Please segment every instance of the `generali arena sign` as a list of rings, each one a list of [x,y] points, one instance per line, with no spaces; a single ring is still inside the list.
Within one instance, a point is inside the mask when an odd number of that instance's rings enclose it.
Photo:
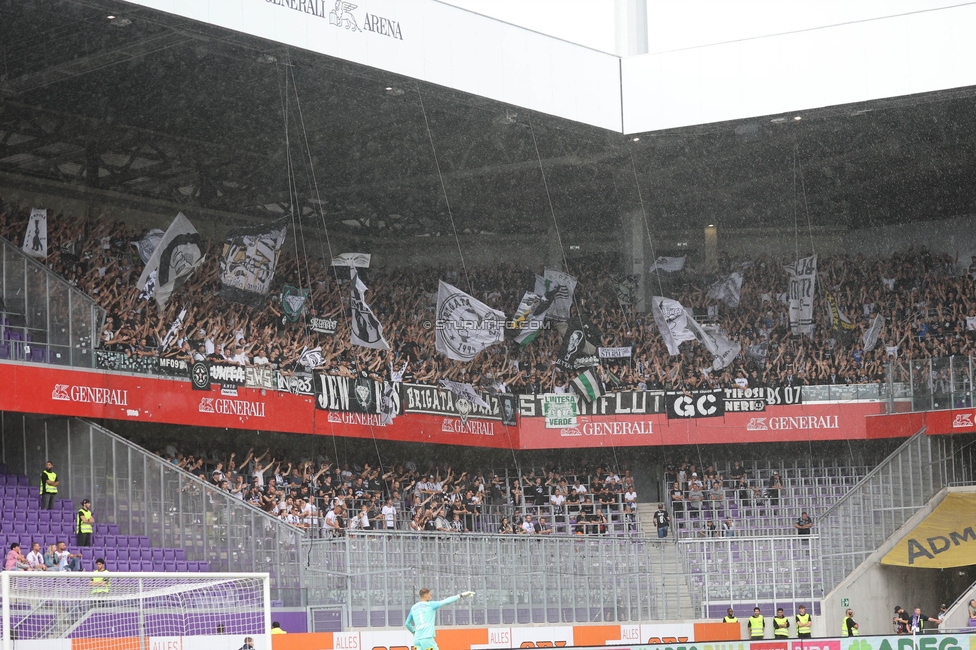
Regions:
[[[314,396],[269,388],[239,386],[208,391],[193,390],[187,380],[173,378],[0,362],[0,371],[6,376],[5,390],[0,393],[0,410],[5,411],[243,429],[271,429],[284,432],[513,449],[542,449],[572,447],[647,446],[712,443],[858,439],[904,436],[903,427],[867,432],[865,419],[882,420],[887,418],[867,418],[881,413],[882,405],[876,402],[812,403],[768,402],[763,412],[725,410],[719,417],[674,417],[648,397],[631,395],[595,412],[582,409],[569,426],[549,427],[540,408],[537,415],[526,415],[526,397],[522,397],[521,414],[513,425],[504,414],[407,413],[386,420],[378,414],[316,409]]]

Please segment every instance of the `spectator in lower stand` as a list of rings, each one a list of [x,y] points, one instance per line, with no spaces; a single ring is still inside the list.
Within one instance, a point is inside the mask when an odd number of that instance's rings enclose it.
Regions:
[[[916,607],[913,613],[909,618],[909,626],[911,634],[918,634],[924,632],[925,623],[928,622],[934,623],[938,625],[944,621],[940,618],[931,617],[921,612],[921,607]]]
[[[784,489],[782,481],[778,472],[774,472],[770,477],[767,484],[766,493],[768,500],[770,506],[774,508],[778,507],[780,494],[783,489]]]
[[[721,529],[721,533],[723,537],[735,537],[735,527],[734,522],[731,518],[727,518],[722,522]]]
[[[459,513],[455,512],[452,516],[452,521],[451,519],[450,526],[451,532],[458,533],[462,533],[469,532],[465,527]]]
[[[674,482],[670,495],[671,501],[672,509],[676,517],[685,510],[685,495],[680,482]]]
[[[900,606],[896,605],[894,609],[894,615],[892,620],[894,633],[898,635],[906,635],[910,633],[909,627],[910,623],[909,619],[904,609]]]
[[[31,570],[30,566],[21,552],[19,543],[13,542],[11,545],[6,557],[5,570],[10,571],[24,571]]]
[[[44,555],[44,562],[47,571],[59,571],[58,563],[57,548],[56,544],[50,544],[47,549]]]
[[[717,535],[717,528],[714,522],[710,520],[704,523],[703,529],[698,532],[699,536],[716,537]]]
[[[82,571],[81,565],[82,554],[71,553],[67,548],[66,542],[58,542],[57,549],[58,571]]]
[[[535,534],[535,529],[531,514],[526,514],[518,532],[528,534]]]
[[[36,571],[45,571],[47,567],[44,561],[44,556],[39,542],[32,542],[31,551],[26,555],[26,560],[31,570]]]
[[[512,526],[509,521],[508,517],[503,517],[499,525],[497,532],[500,534],[512,534],[514,531]]]
[[[687,498],[687,506],[689,517],[697,519],[700,514],[704,497],[700,484],[693,482]]]
[[[813,522],[808,513],[804,511],[794,524],[794,526],[797,530],[799,535],[810,535],[812,530]]]
[[[538,521],[535,526],[535,532],[538,534],[550,534],[554,531],[549,525],[544,517],[540,516]]]
[[[662,539],[667,538],[670,529],[671,517],[665,509],[663,503],[659,503],[657,511],[654,513],[653,517],[657,530],[657,538]]]
[[[386,502],[382,509],[381,513],[384,521],[384,526],[387,531],[392,531],[396,530],[397,509],[394,505],[394,501],[392,497],[386,499]]]

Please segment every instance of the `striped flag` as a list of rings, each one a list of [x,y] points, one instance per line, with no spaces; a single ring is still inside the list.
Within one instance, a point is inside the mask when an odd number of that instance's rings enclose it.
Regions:
[[[591,368],[573,379],[571,383],[575,392],[588,402],[592,402],[604,393],[601,382],[597,378]]]

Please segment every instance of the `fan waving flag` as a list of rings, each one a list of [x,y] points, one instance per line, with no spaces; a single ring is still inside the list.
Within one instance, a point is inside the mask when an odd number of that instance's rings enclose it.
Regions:
[[[515,340],[521,345],[528,345],[536,338],[543,325],[551,303],[546,297],[537,295],[531,292],[526,292],[523,297],[512,320],[514,325],[519,331]]]
[[[545,297],[551,304],[546,315],[550,320],[564,322],[569,320],[573,297],[577,283],[577,279],[569,274],[547,268],[541,278],[537,275],[535,290],[536,295]]]
[[[598,379],[592,369],[589,369],[571,381],[573,389],[576,393],[583,397],[587,402],[591,402],[604,394],[602,384]]]
[[[390,346],[383,336],[381,324],[365,301],[366,286],[359,277],[358,267],[350,266],[350,275],[352,288],[351,301],[351,340],[352,344],[374,349],[389,350]]]
[[[141,274],[136,286],[141,292],[145,292],[150,276],[155,275],[155,289],[154,296],[160,309],[163,309],[170,296],[204,260],[204,249],[201,237],[186,217],[180,212],[159,241]]]
[[[490,411],[490,407],[488,403],[476,393],[473,387],[470,383],[464,383],[443,379],[439,382],[458,397],[462,398],[475,405]]]
[[[451,359],[459,361],[471,361],[480,352],[490,346],[504,341],[505,314],[495,310],[446,282],[440,281],[438,291],[435,328],[435,349]]]

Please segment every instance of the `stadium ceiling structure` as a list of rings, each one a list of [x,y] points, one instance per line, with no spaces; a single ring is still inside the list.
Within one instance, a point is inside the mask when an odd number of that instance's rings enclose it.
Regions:
[[[117,192],[124,197],[160,201],[189,212],[198,207],[262,220],[290,213],[292,204],[310,228],[321,227],[378,237],[448,234],[453,222],[459,233],[544,233],[556,222],[563,232],[606,233],[620,224],[622,215],[644,209],[652,229],[765,228],[808,224],[853,229],[974,213],[976,165],[976,89],[972,88],[645,134],[622,135],[112,0],[0,0],[0,171],[7,184],[37,181]]]

